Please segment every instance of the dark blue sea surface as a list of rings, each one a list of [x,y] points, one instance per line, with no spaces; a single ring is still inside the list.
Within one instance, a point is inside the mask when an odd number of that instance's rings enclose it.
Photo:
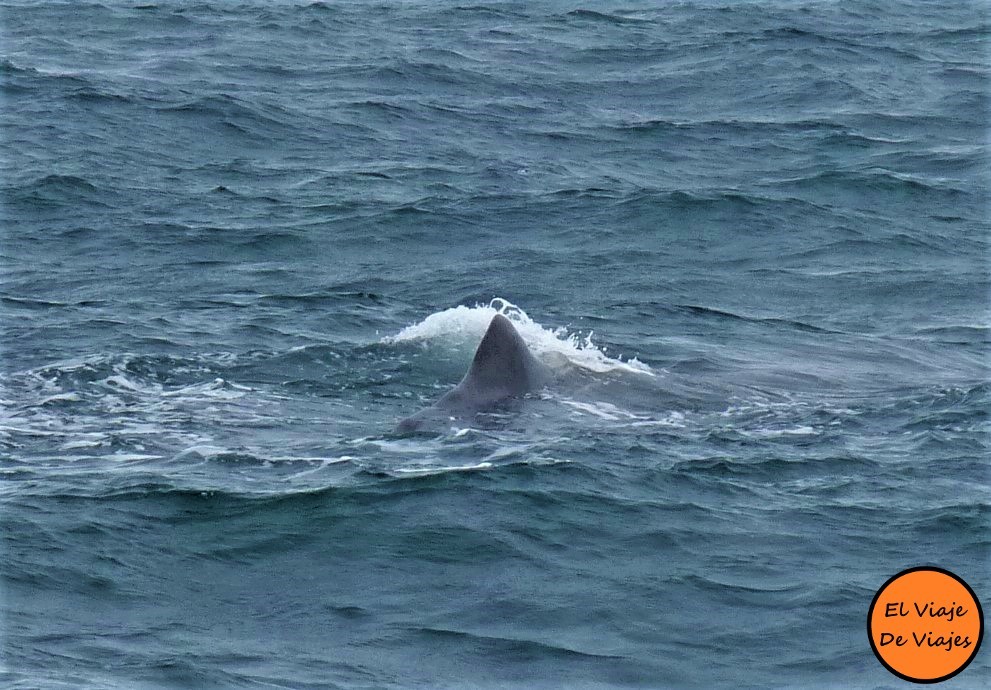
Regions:
[[[989,308],[989,16],[986,2],[725,0],[674,2],[71,2],[2,0],[0,18],[0,300],[0,686],[12,688],[626,688],[905,687],[873,657],[866,632],[867,608],[881,583],[904,568],[931,564],[956,572],[991,607]],[[434,401],[461,378],[488,320],[504,311],[556,380],[518,405],[415,434],[396,434],[396,422]],[[944,688],[989,688],[991,655],[986,649]]]

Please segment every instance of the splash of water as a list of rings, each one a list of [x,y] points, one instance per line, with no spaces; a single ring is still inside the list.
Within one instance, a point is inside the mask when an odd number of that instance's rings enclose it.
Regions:
[[[609,356],[592,342],[593,331],[583,335],[577,332],[571,333],[564,327],[549,329],[534,321],[522,308],[502,298],[496,298],[486,305],[477,304],[472,307],[462,305],[431,314],[421,321],[405,328],[395,335],[383,337],[382,342],[386,344],[439,341],[457,344],[478,343],[495,314],[502,314],[510,319],[535,356],[551,366],[557,367],[564,363],[596,373],[620,371],[655,376],[655,372],[647,365],[634,358],[626,360]]]

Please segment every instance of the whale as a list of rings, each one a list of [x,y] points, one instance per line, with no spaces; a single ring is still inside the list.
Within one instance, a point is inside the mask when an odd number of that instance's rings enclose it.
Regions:
[[[510,320],[498,312],[492,319],[475,352],[467,372],[457,385],[428,407],[400,421],[396,429],[398,433],[411,433],[446,422],[471,419],[477,414],[502,408],[543,387],[550,379],[550,370],[532,354]]]

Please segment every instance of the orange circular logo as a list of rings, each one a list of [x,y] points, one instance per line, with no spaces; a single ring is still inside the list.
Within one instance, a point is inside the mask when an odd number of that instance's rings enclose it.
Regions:
[[[905,680],[920,683],[934,683],[946,680],[961,672],[974,658],[982,641],[984,626],[983,612],[976,596],[968,584],[951,572],[940,568],[923,566],[909,569],[897,574],[882,585],[871,603],[867,621],[868,635],[872,649],[879,660],[890,672]]]

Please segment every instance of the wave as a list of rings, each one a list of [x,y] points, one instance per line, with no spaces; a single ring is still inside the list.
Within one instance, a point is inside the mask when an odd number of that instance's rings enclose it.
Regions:
[[[14,89],[20,92],[38,89],[66,89],[70,95],[75,90],[96,90],[95,84],[88,78],[78,73],[67,71],[57,71],[39,68],[22,66],[6,58],[0,61],[0,76],[3,80],[3,89]]]
[[[674,305],[674,308],[693,315],[708,316],[744,321],[752,323],[764,324],[792,329],[804,332],[842,334],[843,332],[795,320],[772,317],[756,317],[742,315],[709,307],[693,305]]]
[[[507,88],[511,86],[508,76],[494,70],[491,65],[484,62],[461,60],[463,64],[458,65],[426,59],[422,58],[394,58],[383,63],[351,65],[346,68],[340,68],[340,75],[350,79],[359,78],[378,82],[387,86],[390,90],[398,88],[408,89],[413,93],[420,93],[426,90],[446,89],[451,87],[479,89],[480,85],[489,88],[500,87]],[[390,105],[378,99],[369,99],[369,104]],[[404,107],[402,111],[415,112],[412,108]],[[395,110],[397,105],[393,104],[387,110]]]
[[[801,176],[781,179],[764,185],[779,188],[791,188],[803,190],[815,190],[818,194],[827,189],[864,193],[874,190],[900,193],[906,196],[917,196],[921,193],[939,199],[943,204],[952,199],[966,199],[973,195],[967,190],[954,186],[950,180],[929,178],[914,174],[902,173],[877,167],[860,170],[824,170]]]
[[[85,502],[129,506],[141,514],[161,503],[195,511],[198,516],[246,514],[296,515],[314,511],[335,513],[359,506],[401,504],[414,495],[444,494],[457,484],[469,490],[497,490],[501,482],[532,479],[539,474],[550,476],[557,470],[569,471],[570,462],[496,450],[488,460],[462,465],[451,464],[451,460],[423,460],[424,452],[396,447],[388,462],[362,457],[361,449],[345,449],[358,455],[341,454],[325,457],[301,457],[269,455],[198,444],[170,457],[160,456],[125,457],[84,455],[76,460],[64,455],[56,461],[57,474],[39,482],[48,470],[38,459],[22,467],[0,467],[0,474],[8,483],[0,497],[6,503],[29,506],[38,501]],[[491,479],[479,481],[476,475],[489,475]],[[101,446],[99,437],[90,443]],[[114,461],[110,472],[106,461]]]
[[[429,638],[435,644],[447,645],[452,643],[471,646],[473,654],[504,656],[513,659],[552,658],[574,661],[599,659],[606,660],[623,660],[624,656],[588,651],[583,651],[559,645],[522,638],[510,638],[475,632],[470,632],[446,628],[426,627],[412,627],[407,630],[418,636]]]
[[[782,599],[787,601],[804,592],[806,586],[804,582],[793,584],[772,584],[768,581],[748,583],[730,582],[700,575],[687,575],[680,580],[693,587],[713,594],[718,598],[735,601],[748,601],[762,605],[768,605],[768,595],[787,595],[783,597],[773,596],[774,600]]]
[[[567,12],[564,16],[568,18],[586,21],[596,23],[603,23],[617,25],[621,26],[626,25],[633,25],[650,24],[654,22],[649,19],[625,15],[602,12],[594,10],[580,8]]]
[[[487,20],[492,19],[503,19],[514,20],[524,19],[529,16],[526,12],[515,11],[512,6],[499,4],[485,5],[480,4],[478,5],[460,5],[453,8],[442,8],[440,13],[453,13],[457,16],[462,16],[466,14],[470,14],[478,16]]]
[[[645,119],[623,120],[607,125],[606,128],[622,131],[660,132],[697,131],[703,133],[725,132],[770,134],[776,133],[782,134],[816,132],[836,132],[844,129],[844,125],[829,119],[779,119],[757,118],[752,119],[734,118],[713,119],[705,118],[691,120],[658,118],[643,118]]]
[[[847,278],[854,280],[870,277],[875,281],[885,277],[895,286],[912,282],[929,289],[938,285],[940,281],[938,275],[921,271],[889,267],[845,268],[814,271],[813,266],[833,266],[838,260],[869,255],[892,257],[909,256],[920,250],[936,255],[952,256],[959,253],[959,244],[931,235],[927,237],[898,233],[894,235],[870,238],[862,237],[825,242],[820,245],[781,254],[781,263],[798,260],[808,267],[803,273],[808,276]],[[818,264],[814,260],[821,260]]]
[[[927,340],[939,342],[947,344],[962,345],[976,344],[991,345],[991,327],[980,325],[952,325],[950,326],[925,327],[914,329],[914,335],[923,337]]]
[[[160,105],[154,108],[159,112],[179,116],[202,118],[227,126],[246,134],[285,134],[299,131],[293,124],[299,120],[298,115],[284,106],[261,102],[249,103],[243,99],[227,94],[218,94],[198,98],[182,103],[170,105]]]
[[[104,307],[108,305],[108,302],[104,300],[93,300],[85,299],[77,301],[62,301],[46,300],[23,297],[17,297],[8,295],[0,296],[0,303],[10,307],[28,310],[36,310],[59,309],[75,307],[85,308]]]
[[[104,89],[89,87],[83,87],[67,93],[65,97],[69,100],[74,100],[86,103],[106,103],[128,105],[138,104],[142,100],[133,96]]]
[[[290,307],[299,306],[308,308],[327,307],[342,305],[362,304],[367,305],[380,304],[384,302],[383,294],[367,290],[339,289],[333,289],[299,294],[263,294],[258,296],[258,302],[267,306],[283,306]],[[363,283],[361,287],[368,288],[367,284]]]
[[[106,209],[111,208],[111,201],[116,198],[116,193],[111,189],[100,187],[90,180],[82,176],[69,174],[49,174],[42,177],[17,184],[7,184],[4,188],[4,192],[8,199],[17,203],[33,206],[50,206],[55,207],[85,205]]]
[[[813,460],[795,460],[772,456],[747,460],[740,460],[721,456],[701,458],[679,461],[672,466],[672,471],[693,476],[735,477],[756,479],[772,478],[776,481],[801,480],[811,477],[831,477],[842,483],[845,478],[861,476],[876,473],[881,465],[869,457],[846,454],[848,455],[827,455]],[[814,489],[810,486],[809,490],[819,491],[823,488],[817,485]]]
[[[687,191],[681,190],[639,189],[624,194],[614,202],[617,207],[643,208],[653,210],[659,207],[674,210],[723,209],[749,213],[765,210],[769,213],[793,211],[823,212],[825,207],[816,202],[790,196],[782,198],[771,195],[728,189],[698,190]]]

